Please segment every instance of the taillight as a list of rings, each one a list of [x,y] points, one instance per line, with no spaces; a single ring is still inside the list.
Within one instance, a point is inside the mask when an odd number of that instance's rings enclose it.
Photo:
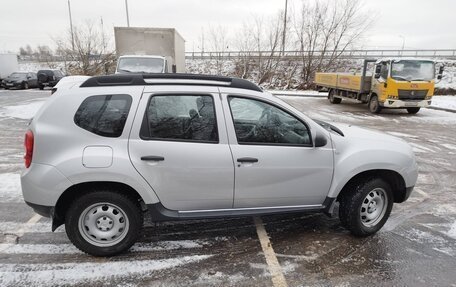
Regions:
[[[34,136],[32,131],[30,130],[28,130],[25,135],[24,145],[25,149],[25,156],[24,154],[25,166],[27,168],[29,168],[31,164],[33,155],[34,140]]]

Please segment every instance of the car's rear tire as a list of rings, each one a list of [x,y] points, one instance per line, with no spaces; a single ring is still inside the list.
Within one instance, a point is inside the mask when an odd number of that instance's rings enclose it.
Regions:
[[[335,104],[340,104],[342,100],[343,99],[334,96],[336,92],[334,92],[336,91],[332,89],[329,91],[328,98],[330,102],[330,103]]]
[[[377,114],[381,112],[382,108],[379,103],[377,95],[372,95],[370,98],[368,105],[370,112]]]
[[[83,195],[75,200],[67,211],[65,218],[65,227],[68,237],[75,246],[82,251],[95,256],[112,256],[123,252],[127,250],[135,243],[141,232],[143,224],[143,214],[138,200],[114,191],[97,190]]]
[[[420,111],[420,107],[411,107],[406,109],[409,114],[415,114],[419,112]]]
[[[360,180],[351,184],[344,190],[339,199],[340,203],[339,210],[339,217],[343,226],[349,230],[355,236],[363,237],[375,234],[385,223],[390,215],[393,204],[393,195],[390,185],[381,178],[369,178],[371,179]]]
[[[42,90],[44,89],[44,86],[42,85],[38,85],[39,89]]]
[[[29,84],[26,82],[25,81],[22,85],[22,88],[25,89],[29,89]]]

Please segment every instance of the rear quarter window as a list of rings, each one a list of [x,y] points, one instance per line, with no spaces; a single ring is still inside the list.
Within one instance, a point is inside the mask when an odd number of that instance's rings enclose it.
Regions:
[[[118,137],[122,134],[129,111],[131,106],[132,100],[131,96],[127,95],[97,95],[95,96],[90,96],[83,101],[74,115],[74,123],[81,128],[98,135],[106,137]]]

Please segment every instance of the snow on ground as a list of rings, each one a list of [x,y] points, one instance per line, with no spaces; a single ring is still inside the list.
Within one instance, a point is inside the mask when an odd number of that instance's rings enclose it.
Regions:
[[[28,282],[34,286],[47,286],[59,284],[72,285],[78,283],[92,283],[96,280],[137,276],[145,274],[150,274],[151,272],[180,266],[195,263],[212,257],[214,255],[193,255],[191,256],[185,256],[167,259],[153,260],[120,261],[112,262],[107,261],[103,262],[91,262],[39,264],[0,264],[0,285],[2,286],[14,284],[16,282]]]
[[[23,202],[23,199],[21,189],[20,180],[20,176],[19,174],[7,173],[3,173],[5,174],[0,174],[0,202]]]
[[[9,117],[27,120],[27,119],[31,119],[36,113],[38,111],[45,101],[41,99],[42,100],[37,100],[27,103],[20,105],[9,106],[5,106],[0,108],[0,116],[3,117]]]
[[[0,244],[0,248],[3,254],[71,254],[84,253],[71,244],[17,244],[13,245],[7,244]],[[128,252],[144,252],[163,251],[183,249],[190,249],[201,248],[210,244],[209,242],[201,240],[178,240],[174,241],[162,241],[147,243],[137,243],[130,248]]]
[[[456,110],[456,96],[435,96],[433,97],[432,98],[432,102],[431,106],[441,108]]]

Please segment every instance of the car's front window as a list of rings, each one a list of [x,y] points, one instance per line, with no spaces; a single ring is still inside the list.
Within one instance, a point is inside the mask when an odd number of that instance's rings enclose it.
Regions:
[[[265,102],[246,98],[234,97],[229,97],[229,103],[233,118],[236,135],[239,144],[256,144],[289,145],[301,145],[308,146],[312,145],[309,131],[306,125],[298,119],[279,108]]]
[[[409,81],[429,81],[435,78],[435,67],[434,62],[430,61],[405,60],[398,60],[400,61],[393,62],[392,66],[391,77],[396,80]]]
[[[119,58],[118,72],[135,73],[163,73],[164,65],[164,59],[158,58],[143,58],[137,57],[139,58]]]

